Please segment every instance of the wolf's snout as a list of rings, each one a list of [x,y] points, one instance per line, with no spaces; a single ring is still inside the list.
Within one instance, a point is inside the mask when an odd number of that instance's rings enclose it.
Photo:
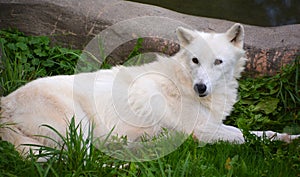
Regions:
[[[206,93],[207,88],[205,84],[195,84],[194,87],[194,91],[195,89],[196,93],[198,93],[200,97],[202,97],[206,96],[205,91]]]

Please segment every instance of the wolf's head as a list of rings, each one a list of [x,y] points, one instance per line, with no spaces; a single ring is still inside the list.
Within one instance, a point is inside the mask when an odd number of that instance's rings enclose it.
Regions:
[[[193,88],[199,97],[204,97],[214,92],[218,87],[218,91],[222,90],[226,93],[226,84],[240,77],[240,73],[243,71],[245,62],[243,46],[244,38],[244,31],[243,26],[239,24],[234,24],[226,33],[207,33],[191,30],[181,27],[178,28],[176,32],[181,45],[180,60],[184,60],[184,65],[188,68],[192,78]]]

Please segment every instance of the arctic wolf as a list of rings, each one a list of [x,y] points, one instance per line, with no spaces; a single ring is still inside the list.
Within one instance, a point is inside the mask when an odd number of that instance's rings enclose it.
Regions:
[[[214,142],[221,140],[237,143],[243,143],[244,139],[241,130],[232,126],[225,125],[221,122],[229,115],[237,99],[238,78],[243,70],[245,62],[243,46],[244,34],[243,25],[236,24],[224,33],[206,33],[179,27],[176,32],[181,48],[177,54],[171,57],[158,56],[155,62],[139,66],[129,67],[117,66],[110,70],[100,70],[96,72],[57,76],[38,79],[27,84],[5,97],[1,98],[1,104],[2,114],[1,123],[13,123],[9,128],[3,128],[0,135],[2,139],[11,142],[20,150],[29,151],[28,147],[21,144],[36,144],[50,146],[54,146],[53,141],[34,135],[45,135],[59,141],[59,137],[49,129],[40,125],[45,124],[51,126],[64,135],[68,122],[73,117],[84,123],[93,122],[95,126],[94,137],[106,137],[113,128],[113,134],[126,135],[129,140],[136,141],[145,133],[149,135],[154,135],[161,131],[162,127],[191,134],[200,141],[207,142]],[[295,135],[288,135],[267,131],[265,135],[271,138],[286,141],[299,137]],[[263,132],[255,131],[256,136],[263,136]]]

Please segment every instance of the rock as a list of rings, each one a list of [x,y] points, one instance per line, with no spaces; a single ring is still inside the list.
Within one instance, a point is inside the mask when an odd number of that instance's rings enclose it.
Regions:
[[[0,28],[16,28],[28,35],[45,35],[49,36],[53,39],[54,43],[78,49],[83,49],[94,36],[110,27],[126,20],[148,16],[156,16],[170,19],[163,22],[158,21],[156,25],[152,26],[145,20],[141,25],[137,25],[132,32],[145,30],[149,32],[154,31],[159,33],[167,36],[167,42],[161,40],[155,37],[155,34],[149,34],[148,38],[143,41],[144,51],[156,50],[170,55],[175,53],[178,49],[174,33],[176,26],[181,23],[198,30],[213,32],[221,32],[225,30],[235,22],[194,16],[182,14],[158,7],[131,2],[118,0],[71,0],[12,0],[2,0],[0,3]],[[269,28],[245,25],[245,47],[249,61],[247,64],[247,70],[251,75],[264,74],[274,74],[285,64],[291,62],[299,54],[300,46],[300,38],[299,34],[300,28],[300,24]],[[129,54],[135,44],[135,40],[130,40],[121,45],[110,54],[111,63],[121,63]],[[162,44],[172,46],[167,50],[160,50]],[[130,35],[126,33],[121,35]]]

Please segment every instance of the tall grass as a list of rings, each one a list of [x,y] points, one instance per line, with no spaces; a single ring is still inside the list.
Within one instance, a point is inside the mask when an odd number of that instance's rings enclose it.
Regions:
[[[54,149],[46,147],[41,147],[44,151],[37,156],[32,156],[25,160],[20,157],[11,144],[5,142],[1,142],[1,152],[3,154],[0,165],[1,169],[0,174],[13,175],[23,174],[22,176],[26,173],[31,176],[196,176],[278,176],[297,176],[300,172],[299,158],[300,152],[299,140],[289,144],[281,142],[261,141],[249,137],[245,144],[239,145],[222,142],[211,144],[200,145],[190,136],[177,150],[166,156],[158,159],[146,162],[127,162],[115,159],[96,149],[92,145],[83,135],[80,124],[77,124],[72,120],[69,125],[67,134],[62,137],[62,143],[58,143],[62,148]],[[43,157],[43,155],[48,155],[48,161],[44,163],[39,163],[35,161],[35,157]],[[54,131],[51,127],[47,127]],[[20,174],[19,170],[23,171]],[[11,162],[13,158],[14,163]]]
[[[61,142],[57,142],[60,148],[54,149],[47,147],[41,147],[41,154],[28,156],[28,159],[22,159],[14,149],[12,145],[6,142],[1,142],[1,151],[4,155],[0,162],[0,174],[11,175],[27,174],[30,176],[148,176],[231,176],[296,176],[300,174],[300,161],[299,157],[300,153],[299,139],[290,144],[277,141],[273,142],[268,140],[259,141],[252,136],[247,137],[246,143],[240,145],[224,142],[220,142],[213,144],[199,144],[190,136],[180,147],[170,154],[159,159],[146,162],[127,162],[112,158],[94,147],[91,141],[93,129],[91,129],[86,137],[82,130],[81,124],[76,122],[72,118],[65,136],[60,134],[50,126],[46,126],[63,138]],[[36,158],[45,157],[49,158],[47,162],[43,163],[35,162]],[[14,163],[10,162],[14,159]]]

